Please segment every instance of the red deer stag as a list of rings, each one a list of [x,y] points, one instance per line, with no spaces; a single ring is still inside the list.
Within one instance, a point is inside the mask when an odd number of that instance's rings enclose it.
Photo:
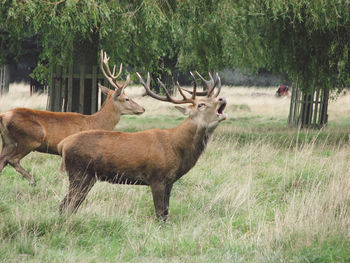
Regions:
[[[127,77],[127,81],[122,85],[115,80],[121,75],[122,69],[121,65],[119,73],[115,76],[115,65],[112,73],[109,67],[109,58],[105,52],[101,51],[100,66],[104,75],[115,89],[114,91],[99,85],[100,90],[107,95],[107,99],[99,111],[92,115],[84,115],[76,113],[42,111],[25,108],[17,108],[0,114],[0,132],[2,139],[2,151],[0,157],[0,173],[8,163],[12,166],[27,179],[33,184],[35,183],[34,177],[27,172],[20,164],[20,160],[32,151],[36,151],[54,154],[58,154],[57,147],[58,143],[63,139],[68,136],[81,131],[97,129],[112,130],[119,121],[122,114],[141,114],[146,110],[127,96],[124,91],[125,87],[129,84],[130,76]]]
[[[194,76],[190,73],[194,79],[194,87],[191,97],[186,97],[178,83],[178,89],[183,99],[172,98],[163,83],[159,82],[164,89],[166,96],[158,95],[151,91],[149,73],[146,84],[139,74],[137,74],[148,95],[158,100],[170,102],[176,104],[190,104],[186,107],[174,106],[189,117],[177,127],[169,129],[153,129],[133,133],[104,131],[86,131],[67,137],[57,147],[62,157],[61,169],[67,172],[69,179],[69,189],[60,206],[61,213],[74,213],[79,207],[97,180],[118,184],[147,185],[151,187],[155,209],[157,217],[165,221],[167,219],[170,194],[173,184],[193,167],[204,150],[211,135],[220,122],[227,118],[223,112],[226,105],[226,99],[218,97],[221,87],[221,82],[219,76],[215,80],[206,81],[200,76],[208,89],[206,98],[196,98],[196,84]],[[219,86],[217,91],[214,95],[215,85]]]

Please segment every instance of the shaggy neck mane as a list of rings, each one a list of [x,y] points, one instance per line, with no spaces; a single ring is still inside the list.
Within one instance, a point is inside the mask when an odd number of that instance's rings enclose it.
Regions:
[[[176,173],[178,178],[179,178],[190,170],[196,163],[198,159],[202,153],[205,149],[214,129],[210,129],[206,126],[200,126],[188,117],[184,122],[177,127],[175,129],[173,144],[174,149],[180,156],[181,162]]]

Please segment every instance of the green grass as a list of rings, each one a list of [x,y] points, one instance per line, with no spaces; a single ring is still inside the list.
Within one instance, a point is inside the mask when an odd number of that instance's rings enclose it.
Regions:
[[[68,184],[66,174],[59,172],[60,157],[32,152],[22,162],[23,166],[37,178],[37,185],[33,187],[10,167],[6,167],[1,175],[0,188],[0,262],[7,262],[232,262],[350,262],[350,180],[349,171],[350,149],[348,145],[349,123],[346,116],[333,122],[321,130],[299,130],[286,127],[286,118],[271,117],[248,110],[244,105],[230,108],[230,118],[217,129],[205,152],[192,170],[174,185],[170,202],[170,214],[167,224],[163,225],[155,219],[152,196],[149,188],[141,186],[127,186],[96,183],[76,215],[67,218],[59,214],[58,207],[67,190]],[[185,119],[171,110],[143,116],[124,116],[116,130],[134,131],[156,127],[173,127]]]

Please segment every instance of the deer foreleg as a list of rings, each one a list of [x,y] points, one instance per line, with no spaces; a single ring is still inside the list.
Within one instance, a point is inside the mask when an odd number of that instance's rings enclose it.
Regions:
[[[151,187],[153,198],[155,209],[156,214],[157,218],[158,218],[165,222],[167,219],[169,208],[169,202],[172,185],[167,185],[163,183],[157,183],[159,184],[155,184],[151,185]]]
[[[96,182],[96,178],[93,176],[89,176],[91,175],[87,174],[82,178],[77,179],[75,178],[70,178],[69,190],[67,194],[62,201],[59,208],[61,213],[75,213],[85,199],[88,193]]]
[[[169,213],[169,206],[170,196],[173,185],[174,184],[168,184],[167,186],[166,184],[165,195],[165,216],[167,217]]]

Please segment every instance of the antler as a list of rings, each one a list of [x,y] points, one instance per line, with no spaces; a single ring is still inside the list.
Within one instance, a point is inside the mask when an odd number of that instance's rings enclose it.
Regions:
[[[183,98],[182,100],[178,100],[171,97],[169,92],[165,86],[160,80],[161,79],[157,79],[159,83],[164,90],[166,96],[162,96],[155,93],[151,90],[150,85],[150,75],[148,71],[147,78],[147,82],[145,83],[143,79],[139,73],[137,71],[137,74],[141,83],[144,87],[146,91],[146,94],[158,100],[164,101],[171,102],[175,104],[179,104],[190,103],[194,104],[196,94],[195,89],[196,91],[196,83],[194,86],[194,92],[191,97],[192,98],[187,98],[184,94],[181,87],[180,86],[179,82],[177,82],[177,87],[179,91],[179,92]]]
[[[102,50],[101,49],[100,60],[100,67],[102,72],[105,77],[113,87],[117,90],[119,90],[119,95],[123,88],[124,88],[129,84],[130,80],[130,76],[128,75],[126,82],[121,86],[117,83],[116,79],[121,75],[122,71],[122,63],[120,66],[119,72],[116,76],[115,73],[116,68],[115,64],[113,67],[113,71],[112,73],[109,67],[109,59],[110,59],[107,55],[107,53]],[[106,74],[105,68],[106,67],[107,72]]]
[[[217,72],[216,75],[216,81],[215,85],[217,85],[217,91],[214,96],[214,97],[218,97],[219,93],[220,95],[221,89],[221,79],[219,75],[218,74]]]
[[[215,82],[214,80],[210,72],[209,71],[210,80],[206,80],[196,71],[197,74],[203,82],[204,86],[206,87],[206,91],[201,92],[191,91],[186,89],[182,89],[189,93],[193,95],[193,92],[196,92],[196,95],[199,96],[204,96],[211,97],[216,85],[218,86],[218,89],[214,96],[215,97],[217,97],[219,94],[221,90],[221,80],[217,72],[216,74],[216,78]],[[192,77],[194,78],[194,81],[196,81],[192,73],[190,72]]]

